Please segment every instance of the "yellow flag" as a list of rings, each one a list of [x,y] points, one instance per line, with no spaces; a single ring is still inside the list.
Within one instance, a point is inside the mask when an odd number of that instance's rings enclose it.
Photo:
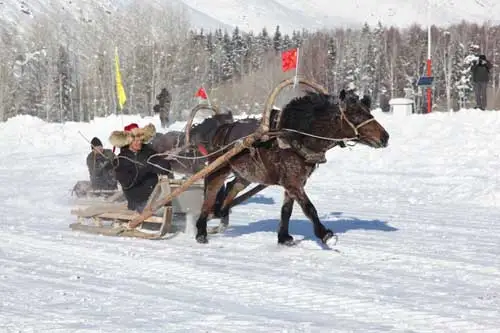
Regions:
[[[126,100],[126,95],[122,82],[120,71],[119,61],[118,52],[117,48],[115,48],[115,61],[116,81],[116,90],[118,101],[118,105],[119,103],[120,110],[123,110],[123,105],[125,104]]]

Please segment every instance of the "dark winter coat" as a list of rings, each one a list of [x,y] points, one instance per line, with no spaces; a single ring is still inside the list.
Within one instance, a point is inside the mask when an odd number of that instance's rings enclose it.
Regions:
[[[490,62],[488,60],[484,59],[474,60],[472,67],[471,66],[472,77],[472,81],[475,82],[488,82],[489,78],[490,70],[492,66]]]
[[[142,149],[136,153],[125,147],[121,148],[120,153],[115,161],[115,167],[116,177],[120,183],[128,203],[128,209],[135,210],[147,201],[158,181],[158,174],[165,174],[171,177],[173,173],[166,171],[171,169],[169,160],[165,160],[163,156],[150,157],[157,153],[148,145],[143,145]]]
[[[117,182],[113,168],[112,163],[115,157],[114,153],[109,149],[104,149],[102,155],[96,152],[91,152],[87,157],[86,161],[89,173],[91,185],[93,190],[117,190]]]

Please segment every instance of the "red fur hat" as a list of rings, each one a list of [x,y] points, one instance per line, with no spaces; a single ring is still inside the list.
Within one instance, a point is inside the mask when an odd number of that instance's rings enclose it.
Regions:
[[[124,131],[129,132],[131,132],[133,129],[138,128],[139,128],[138,124],[134,123],[132,123],[124,127]]]

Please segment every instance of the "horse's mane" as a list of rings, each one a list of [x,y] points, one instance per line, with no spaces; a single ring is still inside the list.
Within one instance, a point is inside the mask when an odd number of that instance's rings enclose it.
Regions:
[[[337,99],[331,95],[314,92],[307,92],[306,95],[294,98],[282,109],[282,116],[281,127],[306,132],[309,130],[314,119],[323,118],[333,112],[337,113],[339,111]]]

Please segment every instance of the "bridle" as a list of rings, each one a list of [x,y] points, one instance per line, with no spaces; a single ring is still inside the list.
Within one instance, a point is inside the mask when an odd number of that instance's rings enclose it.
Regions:
[[[349,119],[346,114],[345,110],[344,103],[339,103],[340,116],[341,122],[342,120],[345,122],[351,127],[354,133],[354,137],[345,139],[343,140],[346,141],[356,140],[360,138],[359,129],[375,120],[375,118],[373,117],[362,122],[357,125],[354,125]]]

